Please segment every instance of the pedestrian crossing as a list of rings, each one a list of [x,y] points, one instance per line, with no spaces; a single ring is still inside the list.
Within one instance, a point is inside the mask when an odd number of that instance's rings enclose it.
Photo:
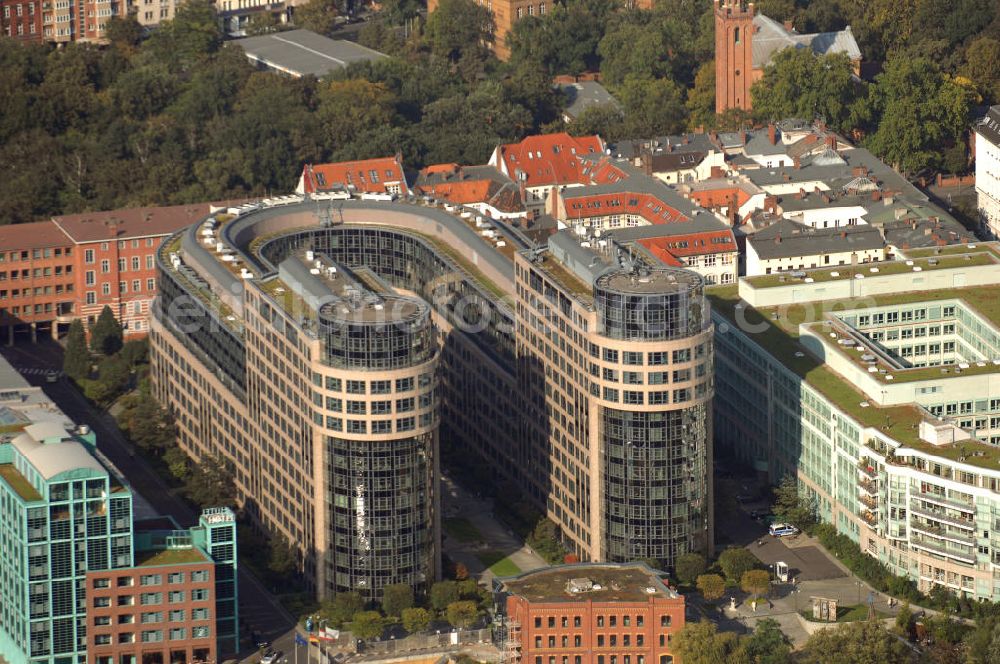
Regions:
[[[34,367],[33,368],[21,367],[14,367],[18,372],[24,375],[46,375],[55,370],[50,369]],[[63,375],[63,371],[54,371],[61,378]]]

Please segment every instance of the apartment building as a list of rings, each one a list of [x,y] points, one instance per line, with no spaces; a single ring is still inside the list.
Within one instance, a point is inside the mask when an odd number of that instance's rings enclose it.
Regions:
[[[43,33],[43,14],[42,10],[43,4],[40,0],[0,0],[0,34],[22,42],[39,41]]]
[[[656,573],[644,564],[585,564],[550,567],[494,581],[499,638],[497,642],[505,662],[532,664],[563,661],[575,664],[670,664],[674,661],[671,640],[685,626],[685,598],[666,585]]]
[[[974,151],[976,162],[975,174],[977,201],[982,229],[995,239],[1000,233],[1000,106],[992,106],[987,113],[974,127],[975,136]]]
[[[534,244],[511,226],[493,226],[465,210],[417,199],[393,201],[354,199],[325,203],[303,197],[285,197],[212,215],[162,244],[157,259],[161,287],[150,334],[152,375],[156,397],[176,412],[181,444],[192,455],[220,454],[232,467],[244,508],[259,524],[299,544],[303,570],[319,596],[352,589],[375,599],[389,582],[423,588],[438,575],[438,437],[455,453],[471,455],[557,520],[571,549],[585,559],[618,561],[647,556],[669,560],[686,551],[712,547],[708,417],[711,395],[710,330],[699,275],[661,265],[636,249],[634,261],[613,241],[602,255],[590,254],[571,231],[558,234],[564,268],[550,251],[539,268]],[[572,340],[573,363],[558,362],[557,339]],[[630,318],[633,306],[650,308],[649,330]],[[617,437],[615,446],[601,447],[605,429]]]
[[[38,387],[31,387],[6,361],[0,361],[0,490],[0,651],[8,664],[90,664],[131,661],[193,664],[237,651],[235,515],[228,509],[206,510],[195,528],[182,531],[169,518],[144,522],[133,529],[133,517],[141,500],[97,449],[95,435],[85,427],[75,427]],[[185,580],[194,582],[209,574],[209,581],[198,586],[207,614],[199,612],[197,625],[164,637],[160,654],[149,638],[143,639],[132,611],[143,602],[128,594],[141,587],[143,570],[176,574],[190,572],[194,557],[199,574]]]
[[[717,333],[715,433],[718,453],[739,457],[775,482],[787,475],[798,477],[800,488],[813,500],[820,518],[857,542],[860,548],[928,591],[938,584],[973,598],[1000,599],[995,512],[1000,501],[1000,462],[995,451],[1000,439],[1000,397],[994,380],[1000,358],[1000,333],[992,304],[1000,291],[1000,250],[992,243],[912,250],[904,260],[848,270],[830,268],[743,278],[738,285],[709,292]]]
[[[88,324],[93,323],[104,307],[109,306],[123,326],[126,336],[141,336],[147,333],[150,304],[156,293],[154,254],[163,238],[208,213],[208,203],[182,206],[139,208],[61,216],[44,221],[0,226],[0,340],[11,345],[17,337],[36,341],[40,333],[57,339],[74,319],[81,319]]]

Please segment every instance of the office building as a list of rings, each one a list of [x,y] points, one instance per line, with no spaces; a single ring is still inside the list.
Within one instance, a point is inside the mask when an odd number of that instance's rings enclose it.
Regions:
[[[497,644],[501,650],[501,661],[512,664],[544,664],[548,662],[563,662],[575,664],[670,664],[674,661],[671,639],[685,626],[685,600],[645,564],[625,565],[585,564],[550,567],[494,581],[497,622]]]
[[[974,151],[976,163],[975,175],[977,202],[982,230],[993,238],[1000,236],[1000,106],[993,106],[981,120],[973,127],[975,135],[974,144]]]
[[[5,361],[0,361],[0,651],[7,664],[94,664],[98,662],[184,664],[215,660],[219,654],[237,652],[235,517],[229,509],[205,511],[198,526],[187,531],[162,518],[133,530],[134,513],[148,508],[97,449],[95,435],[84,427],[75,428],[38,387],[30,387]],[[163,573],[179,583],[168,590],[194,591],[194,581],[209,579],[197,585],[200,613],[168,614],[182,606],[164,606],[162,648],[157,656],[150,618],[141,616],[142,599],[143,574]],[[198,570],[181,584],[177,574]]]
[[[44,221],[0,226],[0,342],[11,344],[17,339],[37,340],[39,335],[62,336],[73,319],[81,319],[88,325],[94,322],[104,306],[109,306],[123,326],[126,337],[144,335],[148,328],[149,307],[156,293],[153,255],[164,237],[204,216],[212,208],[207,203],[180,206],[128,209],[60,216]]]
[[[342,200],[327,202],[286,196],[215,214],[166,241],[158,253],[161,289],[151,331],[151,371],[156,397],[176,413],[181,445],[195,457],[217,453],[231,466],[244,508],[262,526],[298,544],[306,577],[320,596],[353,589],[375,599],[389,582],[424,587],[438,575],[438,433],[455,451],[488,466],[498,482],[513,486],[557,522],[571,551],[588,560],[672,559],[690,550],[711,549],[710,424],[712,330],[704,305],[702,277],[663,265],[637,245],[629,250],[609,233],[596,253],[586,238],[565,229],[542,252],[517,228],[466,209],[426,201]]]
[[[740,458],[774,482],[793,475],[819,515],[896,574],[911,578],[924,592],[938,586],[978,599],[1000,600],[1000,538],[996,537],[995,511],[1000,507],[1000,393],[995,377],[1000,368],[1000,334],[995,303],[1000,292],[1000,252],[994,243],[912,250],[903,261],[743,278],[737,286],[717,288],[709,293],[716,330],[716,378],[715,437],[718,454]]]

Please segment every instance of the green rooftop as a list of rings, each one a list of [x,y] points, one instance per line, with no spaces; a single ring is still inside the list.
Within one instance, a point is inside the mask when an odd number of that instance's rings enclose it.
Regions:
[[[799,304],[782,307],[755,309],[744,302],[743,319],[753,326],[765,326],[762,332],[746,335],[781,364],[798,375],[837,406],[840,410],[863,426],[877,429],[903,444],[948,458],[967,457],[968,464],[993,469],[1000,467],[1000,448],[968,442],[945,446],[935,446],[920,440],[918,427],[924,416],[924,411],[916,405],[903,405],[882,407],[870,402],[868,397],[841,376],[821,362],[799,343],[798,325],[814,321],[824,311],[849,309],[861,305],[901,303],[949,299],[961,299],[994,321],[1000,313],[1000,286],[982,288],[918,292],[871,297],[860,300],[831,300],[821,311]],[[734,323],[736,306],[740,302],[737,284],[706,288],[713,310]],[[959,450],[964,446],[987,452],[986,456],[978,457]],[[904,379],[905,370],[893,372],[898,382]],[[932,367],[939,377],[941,367]],[[771,317],[780,311],[778,318]],[[992,311],[988,316],[984,309]]]
[[[817,283],[854,279],[857,274],[870,278],[914,272],[914,268],[920,267],[920,271],[928,271],[989,265],[1000,262],[1000,258],[992,250],[971,251],[964,245],[960,245],[965,251],[938,255],[927,254],[925,258],[913,258],[911,266],[905,261],[889,261],[847,266],[840,266],[827,269],[810,269],[800,271]],[[792,271],[784,271],[780,273],[747,277],[746,281],[755,288],[768,288],[807,283],[801,278],[792,276]]]
[[[8,463],[6,464],[0,464],[0,477],[24,500],[30,502],[42,500],[42,496],[16,468],[13,464]]]
[[[137,551],[135,557],[135,566],[140,567],[150,567],[198,563],[208,561],[208,557],[195,547],[187,548],[165,549],[156,550]]]

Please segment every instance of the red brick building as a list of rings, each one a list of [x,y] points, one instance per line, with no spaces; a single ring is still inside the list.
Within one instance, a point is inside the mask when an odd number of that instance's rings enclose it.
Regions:
[[[19,41],[41,41],[43,36],[42,0],[0,0],[0,35],[6,36]]]
[[[39,333],[57,337],[75,317],[92,323],[106,304],[110,306],[125,328],[126,336],[144,336],[148,327],[149,307],[156,294],[155,271],[155,251],[165,237],[209,214],[209,203],[180,206],[141,208],[61,216],[45,221],[0,226],[0,343],[12,343],[16,337],[36,339]]]
[[[672,653],[671,640],[685,625],[685,599],[665,585],[655,571],[640,563],[624,564],[581,564],[547,568],[495,581],[498,600],[497,612],[502,616],[501,641],[499,645],[511,662],[529,664],[679,664]]]

